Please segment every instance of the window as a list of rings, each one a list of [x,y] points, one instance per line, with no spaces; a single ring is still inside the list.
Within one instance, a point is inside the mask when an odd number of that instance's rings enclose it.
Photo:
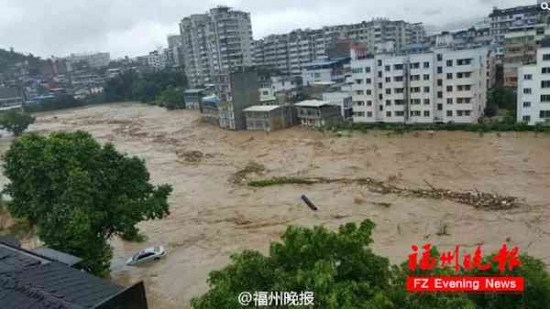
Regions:
[[[391,111],[387,111],[386,113],[386,117],[392,117],[392,115]]]
[[[452,73],[447,73],[446,78],[448,79],[452,79],[453,77],[452,78]]]
[[[452,110],[448,110],[446,113],[446,114],[448,117],[452,117],[453,115],[453,111]]]
[[[381,94],[379,94],[379,100],[383,100],[383,95]]]
[[[539,118],[550,118],[550,110],[541,110],[539,114]]]
[[[524,76],[524,80],[532,80],[532,75],[530,74],[525,74]]]
[[[550,67],[544,67],[541,69],[541,73],[544,74],[550,74]]]
[[[404,116],[404,112],[402,111],[396,111],[395,114],[395,116],[399,116],[400,117]]]
[[[371,95],[372,93],[372,91],[370,90],[366,90],[366,95]]]
[[[530,107],[531,107],[531,102],[525,101],[527,102],[523,102],[523,107],[527,108]]]
[[[437,61],[442,61],[443,59],[442,54],[437,54]]]
[[[356,79],[355,82],[355,84],[362,84],[363,80],[361,79]]]
[[[353,116],[361,117],[364,117],[365,113],[360,111],[361,112],[355,112],[354,111]]]
[[[387,72],[391,70],[391,66],[390,65],[386,65],[385,67],[385,71]]]
[[[403,64],[395,64],[394,66],[394,70],[402,70],[403,68]]]
[[[404,100],[394,100],[394,104],[397,105],[404,105]]]
[[[378,88],[381,89],[383,88],[383,83],[378,83]]]
[[[457,98],[457,103],[460,104],[467,103],[471,103],[471,98]]]
[[[420,87],[412,87],[411,89],[410,87],[410,92],[413,93],[420,93]]]
[[[531,120],[530,116],[523,116],[523,121],[526,122],[530,122],[530,118]]]
[[[543,61],[550,61],[550,54],[543,54]]]
[[[426,68],[430,68],[430,63],[428,62],[424,62],[423,67]]]
[[[411,99],[411,105],[418,105],[422,102],[421,101],[420,99]]]
[[[389,88],[385,90],[385,93],[389,95],[391,95],[391,88]]]
[[[430,87],[424,87],[424,93],[429,93],[430,91]]]
[[[379,71],[378,73],[378,77],[381,78],[382,78],[383,74],[382,71]]]
[[[452,67],[453,65],[453,61],[451,60],[447,60],[446,65],[448,67]]]
[[[410,68],[413,69],[418,69],[420,67],[420,63],[410,63]]]
[[[370,100],[367,101],[367,106],[372,106],[372,101]]]
[[[453,99],[451,98],[447,98],[447,104],[453,104]]]
[[[541,95],[541,102],[550,102],[550,95]]]
[[[378,66],[382,66],[382,60],[378,60],[377,63]]]
[[[394,79],[395,82],[402,82],[403,80],[403,76],[395,76]]]
[[[442,74],[443,73],[443,69],[440,65],[438,68],[437,66],[437,72],[438,74]]]
[[[524,88],[523,91],[524,94],[531,94],[532,92],[531,88]]]
[[[438,104],[437,106],[437,110],[440,111],[444,110],[443,109],[443,104]]]
[[[379,105],[379,111],[383,111],[384,106],[383,105]]]
[[[371,72],[371,68],[369,67],[365,67],[365,73],[370,73]]]
[[[437,82],[437,86],[442,86],[443,84],[443,80],[442,79],[438,79]]]
[[[424,112],[424,117],[430,117],[430,111],[424,111],[423,114]]]
[[[424,105],[429,105],[430,103],[430,99],[424,99]]]
[[[430,75],[429,74],[425,74],[423,77],[424,80],[430,80]]]
[[[394,91],[396,94],[400,94],[404,92],[404,88],[395,88]]]
[[[463,111],[461,110],[457,110],[457,116],[463,116]]]
[[[416,81],[420,80],[420,75],[411,75],[410,77],[411,81]]]
[[[363,73],[363,68],[353,68],[352,71],[353,74],[358,74]]]
[[[544,80],[546,81],[541,81],[541,88],[550,88],[550,80]]]
[[[391,106],[391,100],[386,100],[385,105],[387,106]]]
[[[457,61],[457,65],[468,65],[472,63],[472,59],[470,58],[466,58],[468,59],[458,59]]]
[[[447,93],[448,92],[452,92],[453,90],[453,86],[452,85],[448,85],[446,88]]]
[[[363,95],[364,93],[364,91],[362,90],[356,90],[355,93],[357,95]]]
[[[372,81],[371,78],[367,78],[366,80],[366,84],[371,84]]]
[[[437,97],[438,98],[443,98],[443,92],[439,91],[438,90]]]
[[[367,112],[367,117],[369,117],[369,118],[373,116],[373,113],[371,112]]]
[[[410,114],[412,116],[420,116],[420,111],[411,111]]]

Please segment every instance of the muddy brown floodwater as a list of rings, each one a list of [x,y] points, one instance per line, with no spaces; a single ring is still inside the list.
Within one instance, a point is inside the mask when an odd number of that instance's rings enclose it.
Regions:
[[[389,136],[383,132],[357,133],[344,137],[297,127],[268,134],[261,132],[229,132],[201,122],[198,113],[190,111],[171,111],[140,104],[122,103],[41,114],[30,130],[42,132],[86,130],[103,142],[113,142],[119,150],[145,159],[154,183],[171,183],[175,189],[170,199],[171,215],[162,220],[141,223],[139,227],[148,238],[146,243],[138,244],[114,240],[113,276],[120,284],[145,280],[152,309],[188,309],[190,299],[207,291],[207,274],[228,264],[230,254],[246,249],[255,249],[266,253],[270,242],[276,240],[288,225],[336,227],[347,222],[359,222],[370,217],[376,224],[374,250],[397,263],[405,259],[413,243],[430,242],[444,248],[462,244],[467,250],[482,242],[485,252],[496,249],[506,240],[550,264],[550,135],[527,133],[478,134],[461,132],[411,133],[400,136]],[[263,175],[248,175],[254,178],[284,176],[349,178],[370,177],[391,182],[402,187],[427,187],[426,182],[438,187],[459,191],[475,190],[519,197],[525,201],[526,206],[506,211],[485,211],[450,201],[417,198],[375,193],[358,184],[322,184],[310,186],[291,185],[258,189],[235,183],[236,173],[245,168],[251,161],[266,167]],[[163,261],[142,267],[126,267],[123,262],[138,249],[162,243],[169,253]],[[299,198],[304,192],[321,210],[315,213],[309,210]],[[9,146],[10,137],[2,137],[0,145],[2,152]],[[446,235],[440,235],[441,226],[446,226]]]

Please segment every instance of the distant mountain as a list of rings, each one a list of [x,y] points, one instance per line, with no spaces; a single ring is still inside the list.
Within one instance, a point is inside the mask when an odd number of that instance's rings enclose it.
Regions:
[[[13,67],[16,63],[28,62],[31,67],[38,67],[40,63],[40,58],[36,57],[31,54],[27,55],[10,50],[5,50],[0,48],[0,74],[8,70]]]
[[[455,30],[466,29],[478,24],[482,23],[484,21],[484,17],[477,17],[475,18],[468,18],[455,22],[448,23],[441,25],[433,25],[427,24],[425,25],[426,33],[429,34],[438,33],[442,31],[450,31]]]

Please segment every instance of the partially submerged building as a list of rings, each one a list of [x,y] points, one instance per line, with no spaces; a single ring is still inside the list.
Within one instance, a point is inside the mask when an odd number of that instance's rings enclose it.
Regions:
[[[187,109],[199,110],[201,105],[201,101],[204,95],[204,93],[205,89],[188,89],[184,91],[184,95],[185,107]]]
[[[222,128],[233,130],[246,130],[246,120],[244,114],[244,109],[254,105],[259,105],[260,99],[258,76],[256,72],[251,70],[244,70],[231,73],[229,76],[229,94],[227,97],[227,101],[222,100],[219,106],[219,123]]]
[[[201,112],[203,121],[209,123],[214,124],[219,126],[219,120],[220,104],[221,100],[215,95],[210,95],[212,96],[203,97],[201,102]]]
[[[4,88],[0,87],[0,111],[4,110],[8,110],[12,109],[21,108],[23,102],[23,98],[19,89],[17,88]]]
[[[249,107],[244,110],[247,130],[253,131],[257,130],[269,132],[290,127],[296,123],[296,110],[294,107],[287,105],[278,106],[274,105],[258,105]]]
[[[299,123],[304,126],[310,126],[317,127],[328,126],[342,122],[343,120],[340,107],[332,104],[328,101],[312,100],[307,100],[295,104],[297,111],[297,115]]]

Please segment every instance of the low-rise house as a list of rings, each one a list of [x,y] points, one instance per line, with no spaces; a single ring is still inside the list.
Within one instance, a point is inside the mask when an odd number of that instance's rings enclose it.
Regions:
[[[201,103],[201,112],[203,121],[207,122],[212,124],[219,125],[220,109],[220,99],[214,95],[210,95],[212,96],[203,97]]]
[[[77,309],[81,308],[94,309],[148,309],[144,285],[141,281],[128,289],[71,267],[80,261],[78,258],[55,250],[44,248],[39,250],[31,251],[21,248],[17,241],[1,238],[0,243],[0,308],[34,308],[39,309],[56,308]]]
[[[337,83],[344,82],[349,73],[350,57],[345,58],[329,59],[318,59],[304,66],[302,73],[302,77],[303,85],[306,86],[321,82],[333,82]]]
[[[318,127],[327,126],[338,123],[343,121],[340,107],[332,104],[330,102],[317,100],[307,100],[294,104],[297,109],[297,116],[300,124],[305,126],[309,126]]]
[[[256,130],[261,130],[269,132],[290,127],[296,123],[296,111],[294,107],[288,105],[280,106],[272,105],[270,106],[266,105],[250,106],[244,110],[246,120],[247,130],[253,131]]]
[[[23,100],[21,93],[18,88],[0,88],[0,110],[6,110],[18,108],[21,108]]]
[[[187,109],[199,110],[201,105],[201,101],[204,95],[204,89],[189,89],[184,91],[184,95],[185,107]]]

